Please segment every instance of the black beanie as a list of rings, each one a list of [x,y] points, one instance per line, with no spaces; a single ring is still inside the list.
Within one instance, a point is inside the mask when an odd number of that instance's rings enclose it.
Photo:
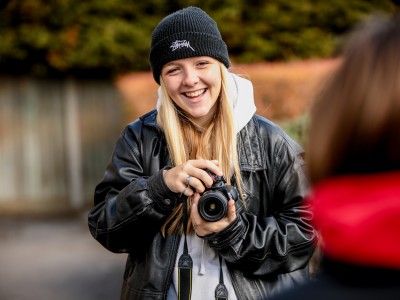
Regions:
[[[160,85],[160,76],[162,67],[167,63],[174,60],[198,56],[210,56],[220,61],[229,69],[230,63],[227,47],[221,36],[216,23],[208,14],[201,9],[196,7],[189,7],[175,12],[165,17],[158,25],[152,33],[150,56],[150,63],[155,81]]]

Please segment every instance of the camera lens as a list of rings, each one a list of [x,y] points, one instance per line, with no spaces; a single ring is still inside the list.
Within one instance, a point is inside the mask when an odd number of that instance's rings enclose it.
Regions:
[[[215,192],[205,192],[199,200],[198,205],[198,209],[199,213],[203,219],[210,222],[214,222],[219,220],[225,216],[227,212],[227,202],[226,198],[222,193],[213,191]]]

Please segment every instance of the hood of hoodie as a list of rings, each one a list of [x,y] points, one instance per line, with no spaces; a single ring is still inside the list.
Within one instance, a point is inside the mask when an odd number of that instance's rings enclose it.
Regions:
[[[346,262],[375,267],[382,267],[400,269],[400,172],[393,172],[368,175],[357,175],[339,176],[324,180],[315,185],[309,200],[313,210],[315,227],[319,230],[322,240],[321,248],[324,254],[328,257]]]
[[[229,73],[228,80],[228,88],[232,89],[233,103],[233,110],[235,122],[235,129],[237,133],[248,123],[256,112],[256,108],[254,98],[254,94],[252,82],[248,80],[237,75],[233,73]],[[157,110],[161,103],[161,89],[159,86],[158,91]]]

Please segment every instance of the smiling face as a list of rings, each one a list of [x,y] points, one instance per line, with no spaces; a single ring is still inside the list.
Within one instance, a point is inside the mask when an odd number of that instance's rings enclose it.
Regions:
[[[215,105],[219,97],[221,89],[221,75],[220,62],[212,57],[205,56],[181,59],[172,61],[164,65],[161,72],[161,76],[167,91],[174,103],[192,117],[195,122],[199,125],[204,126],[208,124],[212,119],[217,106]]]

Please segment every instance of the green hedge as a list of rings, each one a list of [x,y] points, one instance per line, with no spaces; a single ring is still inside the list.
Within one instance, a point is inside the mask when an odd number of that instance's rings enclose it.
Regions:
[[[278,60],[288,60],[296,58],[325,57],[332,54],[340,37],[356,22],[375,10],[387,13],[396,11],[396,5],[391,0],[333,0],[329,1],[301,0],[294,1],[280,0],[269,1],[261,0],[200,0],[184,1],[150,0],[146,1],[108,0],[50,0],[12,0],[1,2],[0,13],[0,73],[29,74],[47,76],[75,76],[104,77],[134,70],[149,70],[148,55],[150,44],[150,35],[155,26],[166,14],[188,5],[199,6],[208,12],[218,23],[223,36],[228,45],[232,60],[237,63]]]

